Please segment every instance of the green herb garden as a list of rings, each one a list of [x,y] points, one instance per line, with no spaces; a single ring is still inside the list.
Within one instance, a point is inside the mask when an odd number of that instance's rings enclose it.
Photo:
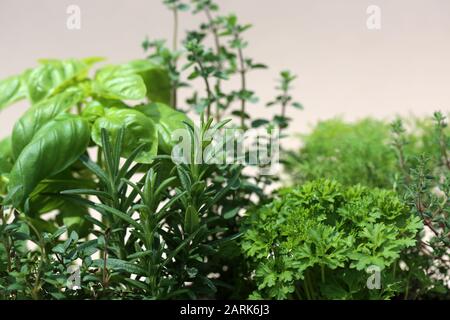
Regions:
[[[449,299],[450,231],[450,141],[446,113],[437,111],[425,119],[398,119],[392,123],[369,119],[348,123],[338,118],[320,122],[310,133],[301,137],[301,149],[293,151],[284,142],[292,109],[302,110],[291,87],[297,77],[289,71],[281,71],[272,101],[261,102],[248,79],[248,73],[263,72],[266,66],[246,55],[246,32],[251,26],[240,22],[235,15],[223,15],[212,0],[165,0],[164,4],[174,13],[174,39],[153,41],[146,39],[142,44],[146,57],[118,65],[110,65],[101,57],[61,60],[41,60],[37,67],[0,81],[0,111],[25,98],[30,106],[15,124],[10,136],[0,141],[0,300],[47,299]],[[264,174],[242,161],[228,162],[196,161],[199,155],[212,156],[213,135],[228,129],[279,131],[281,174]],[[178,19],[188,18],[189,14],[202,15],[204,23],[181,37],[178,30]],[[175,133],[186,132],[190,148],[180,156],[186,161],[173,161],[181,140]],[[251,109],[267,105],[267,118],[253,118]],[[180,90],[191,93],[184,102],[180,97]]]

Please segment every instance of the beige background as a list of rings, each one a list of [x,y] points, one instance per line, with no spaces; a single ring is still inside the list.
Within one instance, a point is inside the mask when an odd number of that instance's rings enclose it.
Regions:
[[[262,103],[273,97],[274,80],[280,69],[289,68],[299,75],[295,94],[305,107],[305,111],[293,111],[290,115],[296,119],[291,131],[305,131],[312,122],[336,115],[345,115],[349,120],[369,115],[383,118],[397,114],[426,115],[437,109],[448,111],[450,106],[450,1],[446,0],[248,0],[217,0],[225,12],[236,12],[242,21],[255,24],[247,34],[251,46],[245,51],[256,60],[270,65],[269,71],[256,71],[250,77],[251,87],[259,93]],[[151,38],[171,38],[171,13],[157,0],[0,0],[0,79],[35,65],[36,59],[47,57],[60,58],[98,55],[108,57],[110,62],[122,62],[144,56],[140,45],[146,34]],[[20,103],[0,113],[0,137],[7,135],[18,117],[27,107],[27,103]],[[382,11],[382,30],[369,31],[366,26],[366,8],[372,4],[380,6]],[[71,3],[81,7],[81,30],[73,31],[66,29],[66,9]],[[192,29],[202,20],[203,16],[193,18],[187,14],[181,14],[181,29]],[[267,112],[263,104],[249,106],[249,112],[260,114]]]

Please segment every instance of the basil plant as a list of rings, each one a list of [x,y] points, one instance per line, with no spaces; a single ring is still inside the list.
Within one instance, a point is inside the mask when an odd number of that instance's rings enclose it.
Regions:
[[[95,58],[56,60],[41,60],[38,67],[0,81],[0,111],[23,99],[29,100],[29,107],[15,124],[10,136],[0,141],[0,200],[4,206],[11,206],[21,213],[25,213],[42,225],[46,225],[44,219],[40,219],[41,214],[63,207],[63,199],[50,196],[66,189],[88,187],[93,183],[79,162],[79,157],[88,152],[89,147],[102,146],[101,131],[105,129],[109,136],[114,139],[122,128],[124,137],[120,156],[127,158],[133,151],[142,146],[134,161],[141,164],[150,164],[158,153],[170,154],[173,144],[170,140],[170,131],[185,127],[185,122],[191,122],[184,113],[175,110],[169,106],[171,88],[169,75],[165,67],[151,60],[137,60],[121,65],[108,65],[92,70],[103,59]]]

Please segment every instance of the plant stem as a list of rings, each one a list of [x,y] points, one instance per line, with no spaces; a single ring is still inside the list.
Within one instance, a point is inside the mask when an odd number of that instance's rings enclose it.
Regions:
[[[178,11],[176,7],[174,7],[172,11],[173,11],[173,51],[175,51],[177,50],[178,38]]]
[[[284,119],[286,112],[286,103],[283,103],[282,106],[281,115]]]
[[[287,90],[283,90],[283,98],[281,106],[281,119],[286,119],[285,118],[286,114],[287,102]],[[283,126],[280,126],[279,131],[280,129],[280,135],[283,128]],[[281,120],[283,121],[285,120]]]
[[[35,282],[33,288],[31,292],[31,295],[34,300],[38,300],[39,298],[39,291],[41,290],[40,275],[41,270],[43,262],[43,261],[48,262],[48,258],[46,254],[45,245],[45,243],[39,232],[31,222],[25,219],[25,223],[31,228],[36,235],[36,236],[39,241],[39,247],[41,251],[41,258],[39,262],[39,265],[36,272],[37,272]]]
[[[439,232],[433,227],[431,222],[426,218],[424,214],[425,210],[425,207],[423,203],[422,202],[421,197],[422,196],[418,195],[418,199],[416,202],[416,208],[419,212],[425,224],[435,235],[439,237]]]
[[[306,276],[305,277],[305,278],[303,282],[303,285],[305,293],[307,300],[312,300],[312,298],[308,288]]]
[[[406,280],[407,281],[405,291],[404,300],[408,300],[409,289],[410,279],[411,272],[409,272]]]
[[[423,202],[422,196],[422,192],[418,191],[416,195],[417,200],[416,198],[415,204],[416,208],[425,224],[435,235],[439,237],[439,232],[433,227],[431,222],[426,218],[424,214],[426,210],[426,206]],[[425,186],[425,182],[424,179],[423,174],[420,174],[420,180],[419,182],[420,190]]]
[[[31,291],[31,295],[34,301],[35,300],[39,300],[39,292],[41,288],[40,279],[40,271],[42,264],[42,259],[39,264],[39,266],[36,271],[37,272],[35,282],[32,290]]]
[[[106,232],[104,237],[105,239],[105,244],[103,254],[103,264],[102,279],[102,283],[104,288],[107,288],[108,286],[108,279],[107,260],[107,253],[108,239],[108,235]]]
[[[315,299],[315,297],[313,287],[311,281],[311,277],[308,276],[306,279],[307,279],[307,283],[309,290],[311,298],[311,299]]]
[[[173,51],[176,52],[178,47],[178,18],[178,10],[175,5],[172,11],[173,11]],[[172,89],[171,96],[171,104],[174,109],[177,109],[177,89],[175,85]],[[173,64],[174,69],[176,70],[177,64],[177,59],[174,59]]]
[[[40,233],[30,221],[26,220],[25,219],[26,224],[32,229],[36,236],[39,242],[39,245],[43,259],[46,261],[48,261],[47,259],[45,247],[45,243]]]
[[[400,170],[402,171],[405,178],[405,182],[408,183],[412,180],[407,168],[406,167],[406,162],[404,154],[403,144],[400,141],[401,138],[399,134],[396,134],[399,136],[395,139],[394,144],[394,146],[397,152],[399,163]]]
[[[205,7],[204,11],[208,20],[210,27],[214,40],[216,52],[217,58],[218,56],[217,68],[220,73],[223,69],[222,60],[221,61],[220,54],[221,46],[217,28],[215,24],[212,16],[210,11],[208,7]],[[216,101],[216,111],[215,118],[217,122],[219,122],[221,118],[220,112],[219,101]],[[216,86],[216,90],[220,92],[221,83],[221,79],[217,77],[215,88]]]
[[[208,78],[206,75],[203,65],[200,60],[197,59],[196,61],[199,67],[201,74],[201,76],[204,82],[206,88],[207,94],[207,98],[208,102],[206,115],[207,119],[209,119],[211,115],[211,103],[213,96],[209,82]]]
[[[241,80],[241,125],[242,129],[245,129],[245,117],[246,97],[245,98],[246,90],[246,72],[244,56],[242,48],[239,47],[237,51],[238,51],[238,54],[240,69],[239,71]],[[236,41],[238,39],[238,35],[236,34],[235,33],[235,37]]]

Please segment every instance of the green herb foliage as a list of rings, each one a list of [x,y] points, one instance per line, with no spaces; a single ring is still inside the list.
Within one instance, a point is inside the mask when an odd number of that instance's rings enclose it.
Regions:
[[[301,187],[281,190],[277,199],[252,213],[249,218],[242,244],[242,249],[255,268],[254,277],[257,287],[251,298],[269,298],[284,299],[289,298],[312,299],[349,299],[390,298],[402,292],[407,285],[405,274],[399,267],[403,250],[415,245],[417,233],[421,226],[421,222],[393,192],[359,186],[346,188],[336,182],[328,180],[320,180],[307,183]],[[365,271],[372,266],[378,267],[381,272],[381,290],[369,290],[366,284],[370,274]]]
[[[332,119],[319,123],[310,134],[304,136],[302,140],[302,146],[299,151],[290,151],[286,157],[286,170],[293,175],[292,182],[297,183],[322,178],[334,179],[348,186],[359,184],[371,187],[379,187],[390,188],[395,180],[396,166],[395,153],[389,144],[390,136],[389,126],[381,121],[366,119],[353,123],[347,123],[339,119]]]
[[[0,81],[0,111],[25,98],[30,106],[15,124],[10,136],[0,140],[0,299],[243,299],[247,298],[290,299],[402,299],[448,298],[449,184],[448,125],[443,113],[434,113],[434,126],[428,121],[416,120],[410,133],[399,120],[390,127],[382,121],[367,119],[350,124],[337,119],[321,122],[311,134],[304,136],[302,148],[285,156],[286,169],[297,187],[281,189],[272,196],[267,187],[275,182],[287,184],[278,177],[247,173],[248,167],[240,163],[222,164],[193,161],[201,157],[209,160],[215,151],[210,134],[230,127],[242,129],[259,128],[270,132],[277,126],[284,136],[291,121],[291,111],[302,108],[293,95],[295,75],[287,70],[280,72],[275,97],[265,104],[273,110],[270,116],[254,119],[252,109],[259,100],[248,75],[268,67],[248,56],[246,33],[252,26],[242,22],[233,14],[223,14],[212,0],[163,0],[173,16],[173,33],[170,49],[164,40],[145,40],[142,45],[149,56],[117,65],[98,65],[105,60],[97,57],[81,59],[44,59],[34,68]],[[187,162],[174,162],[171,156],[179,141],[172,136],[184,129],[193,148],[183,156]],[[182,13],[202,15],[203,23],[180,38],[179,27]],[[380,288],[368,288],[372,268],[380,270]],[[188,92],[187,101],[179,101],[179,90]],[[199,121],[192,120],[188,115],[193,111],[200,115]]]
[[[411,272],[411,277],[414,281],[411,286],[409,296],[413,298],[427,294],[432,297],[448,297],[448,277],[449,273],[448,252],[450,245],[450,221],[448,215],[450,209],[448,197],[450,193],[450,164],[448,152],[450,142],[446,117],[440,112],[435,112],[433,118],[434,126],[427,125],[430,122],[425,122],[425,130],[423,136],[422,145],[410,138],[401,120],[397,120],[391,124],[393,136],[392,143],[396,151],[398,162],[398,171],[401,178],[396,188],[410,206],[412,212],[422,220],[424,226],[419,244],[409,257],[410,263],[416,266]]]

